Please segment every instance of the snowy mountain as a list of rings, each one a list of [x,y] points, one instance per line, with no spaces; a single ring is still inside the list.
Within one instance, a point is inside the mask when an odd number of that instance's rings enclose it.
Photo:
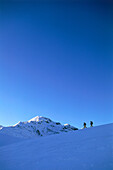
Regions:
[[[113,123],[111,124],[105,125],[83,129],[76,131],[76,134],[73,130],[67,133],[61,133],[58,135],[52,135],[38,138],[34,138],[25,140],[24,141],[22,137],[19,142],[18,138],[14,138],[10,136],[0,133],[0,142],[2,138],[2,145],[0,145],[0,170],[32,170],[30,169],[37,170],[113,170]]]
[[[13,126],[5,127],[0,128],[0,133],[2,133],[10,135],[15,137],[28,138],[43,136],[45,136],[54,134],[58,134],[64,132],[66,132],[78,130],[77,128],[72,126],[68,124],[62,125],[58,122],[55,122],[48,118],[46,118],[41,116],[37,116],[33,118],[28,121],[24,122],[19,122]]]

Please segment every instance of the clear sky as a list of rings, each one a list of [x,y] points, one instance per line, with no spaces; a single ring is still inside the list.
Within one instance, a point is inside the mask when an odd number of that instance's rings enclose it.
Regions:
[[[49,1],[17,1],[5,1],[0,1],[0,124],[5,126],[8,125],[12,125],[20,121],[26,121],[37,115],[44,116],[56,121],[63,123],[69,123],[77,127],[81,128],[84,121],[89,125],[90,120],[94,121],[94,125],[99,125],[113,122],[113,40],[113,1],[100,2],[90,3],[92,2],[74,1],[53,1],[55,2]]]

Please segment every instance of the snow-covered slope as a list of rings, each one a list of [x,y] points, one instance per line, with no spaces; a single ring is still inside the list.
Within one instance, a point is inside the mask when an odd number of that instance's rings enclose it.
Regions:
[[[67,133],[60,133],[59,135],[55,135],[47,136],[41,138],[29,139],[21,142],[0,147],[0,170],[56,170],[113,170],[113,124],[107,124],[109,125],[104,125],[96,127],[93,127],[76,131],[77,132],[71,131]]]
[[[51,119],[40,116],[36,116],[38,117],[35,117],[28,121],[24,122],[18,122],[16,125],[8,127],[3,127],[0,129],[0,133],[2,133],[10,135],[15,137],[28,138],[43,136],[51,135],[54,134],[58,134],[64,132],[73,131],[78,129],[68,124],[62,125],[58,122],[53,122]]]
[[[9,145],[13,143],[21,142],[23,140],[20,138],[15,137],[11,136],[8,136],[10,135],[0,133],[0,146]]]

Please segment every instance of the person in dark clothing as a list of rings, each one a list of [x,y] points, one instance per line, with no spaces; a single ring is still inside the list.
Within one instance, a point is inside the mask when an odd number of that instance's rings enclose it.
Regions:
[[[85,121],[83,125],[85,129],[86,127],[87,129]]]
[[[90,127],[93,127],[93,123],[94,122],[90,121]]]

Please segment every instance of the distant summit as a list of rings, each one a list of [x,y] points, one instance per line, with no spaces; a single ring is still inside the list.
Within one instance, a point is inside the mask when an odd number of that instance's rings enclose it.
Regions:
[[[70,125],[71,124],[65,124],[63,125],[59,122],[55,122],[48,118],[40,116],[37,116],[25,122],[19,122],[16,124],[12,126],[6,127],[2,127],[1,125],[0,132],[1,133],[2,133],[17,137],[26,138],[38,137],[50,135],[62,133],[72,131],[78,130],[79,129],[75,127]]]
[[[40,116],[37,116],[33,118],[28,121],[28,122],[37,121],[35,122],[43,121],[47,121],[52,122],[52,120],[48,118]]]

